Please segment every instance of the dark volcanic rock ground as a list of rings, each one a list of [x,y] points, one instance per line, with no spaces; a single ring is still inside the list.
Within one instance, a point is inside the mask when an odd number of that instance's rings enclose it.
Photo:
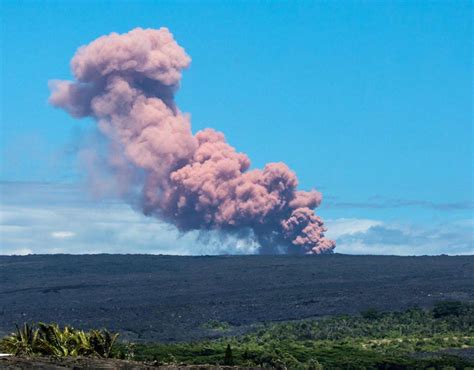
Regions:
[[[73,369],[96,369],[127,370],[146,370],[150,369],[157,370],[258,370],[261,368],[256,368],[232,366],[198,365],[174,365],[162,366],[151,363],[147,363],[114,359],[106,359],[86,357],[68,357],[64,358],[44,357],[20,357],[12,356],[10,357],[0,357],[0,369],[22,370],[25,369],[46,369],[50,370]]]
[[[339,314],[355,314],[366,308],[373,307],[383,310],[397,310],[416,305],[427,308],[436,301],[448,299],[474,301],[474,256],[450,257],[445,256],[429,257],[354,256],[335,254],[322,256],[280,256],[182,257],[140,255],[41,255],[21,257],[0,256],[0,335],[13,331],[15,323],[40,321],[66,323],[80,328],[105,327],[122,333],[121,338],[146,341],[155,340],[165,341],[190,340],[219,335],[210,329],[201,326],[211,320],[226,321],[235,327],[231,333],[243,332],[254,322],[285,320]]]

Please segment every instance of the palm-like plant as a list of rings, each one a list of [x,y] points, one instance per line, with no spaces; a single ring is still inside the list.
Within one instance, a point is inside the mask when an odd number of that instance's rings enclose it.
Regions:
[[[39,329],[38,334],[39,337],[38,346],[39,351],[43,354],[51,355],[59,357],[68,356],[77,356],[79,353],[76,338],[76,333],[74,329],[66,325],[62,331],[57,324],[49,324],[39,323],[38,325]]]
[[[57,324],[51,324],[39,323],[37,329],[25,323],[22,328],[17,327],[17,331],[4,339],[0,343],[0,347],[4,350],[14,355],[32,355],[36,354],[60,357],[71,356],[85,356],[110,357],[117,338],[119,334],[113,334],[106,330],[92,330],[88,333],[81,330],[76,330],[69,326],[65,326],[62,330]]]
[[[16,325],[16,332],[7,337],[2,340],[1,345],[4,350],[15,355],[29,355],[33,354],[37,345],[38,341],[38,329],[35,329],[31,326],[26,323],[21,328]]]
[[[119,334],[118,333],[114,334],[105,329],[101,331],[97,330],[91,330],[89,333],[89,342],[93,350],[98,356],[108,358],[111,356],[111,352]]]
[[[75,336],[76,346],[78,355],[87,356],[94,354],[94,351],[91,344],[90,338],[90,334],[80,330],[81,331],[76,331]]]

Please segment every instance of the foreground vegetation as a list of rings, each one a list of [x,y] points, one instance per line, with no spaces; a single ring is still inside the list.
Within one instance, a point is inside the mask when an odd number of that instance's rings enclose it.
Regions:
[[[226,338],[215,341],[203,341],[191,343],[165,344],[138,344],[128,348],[121,345],[122,355],[130,356],[138,360],[153,360],[163,363],[173,362],[198,364],[203,363],[223,364],[227,347],[231,347],[233,364],[245,366],[256,366],[295,369],[316,369],[325,368],[332,369],[413,368],[446,367],[465,368],[474,367],[472,362],[450,355],[431,356],[427,358],[418,358],[412,355],[427,352],[437,352],[445,349],[456,348],[474,347],[474,306],[457,302],[444,302],[435,306],[433,310],[428,311],[415,308],[403,312],[381,313],[371,309],[358,316],[342,316],[320,320],[306,320],[266,325],[247,335],[233,338]]]
[[[474,362],[441,352],[447,349],[474,347],[474,305],[455,302],[442,302],[429,311],[415,308],[402,312],[381,313],[374,310],[365,311],[359,316],[342,316],[319,320],[306,320],[258,326],[252,333],[243,336],[216,340],[187,343],[162,344],[158,343],[148,344],[114,343],[116,336],[104,331],[92,331],[87,333],[69,328],[60,329],[56,326],[41,324],[34,335],[27,331],[31,330],[28,326],[4,339],[0,345],[3,349],[13,353],[44,354],[59,356],[74,355],[107,356],[151,362],[158,364],[184,363],[189,364],[217,364],[298,369],[463,369],[474,368]],[[230,324],[211,322],[208,326],[217,330],[226,330]],[[31,345],[21,335],[22,330],[28,332],[25,336],[37,344]],[[75,339],[66,340],[68,336]]]
[[[16,332],[2,339],[0,343],[0,350],[18,356],[25,356],[38,355],[62,357],[73,356],[90,356],[108,358],[112,356],[112,350],[119,334],[112,334],[106,330],[92,330],[88,332],[80,330],[76,330],[68,326],[61,329],[57,324],[48,324],[40,323],[35,327],[25,324],[20,328],[18,326]]]

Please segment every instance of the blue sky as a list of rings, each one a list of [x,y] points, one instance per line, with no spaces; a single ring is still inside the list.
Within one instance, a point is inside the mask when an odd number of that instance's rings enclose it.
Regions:
[[[93,251],[109,250],[111,245],[138,243],[135,235],[119,236],[119,228],[107,232],[111,239],[96,236],[104,231],[96,223],[87,228],[77,226],[92,214],[109,213],[110,207],[137,222],[136,233],[144,235],[143,226],[153,235],[160,223],[138,215],[118,201],[91,201],[81,184],[82,177],[75,163],[75,146],[82,131],[93,126],[90,120],[77,121],[47,105],[49,79],[70,79],[69,62],[78,47],[111,32],[126,32],[135,27],[168,27],[193,60],[190,69],[186,71],[177,99],[182,111],[191,112],[193,131],[209,126],[223,131],[230,143],[250,156],[254,168],[273,161],[285,161],[298,174],[302,188],[316,187],[324,193],[325,200],[318,213],[328,220],[329,232],[338,242],[338,251],[349,253],[473,253],[472,59],[472,5],[471,1],[349,2],[151,2],[145,1],[123,2],[35,2],[5,1],[1,3],[0,178],[2,185],[1,254],[18,251],[47,252],[52,238],[58,243],[54,250],[78,253],[84,243],[96,242]],[[139,251],[187,253],[171,230],[164,249],[158,249],[152,236]],[[77,224],[57,224],[71,204],[76,205]],[[41,218],[29,219],[33,212],[26,209],[52,210]],[[26,215],[20,220],[12,215]]]

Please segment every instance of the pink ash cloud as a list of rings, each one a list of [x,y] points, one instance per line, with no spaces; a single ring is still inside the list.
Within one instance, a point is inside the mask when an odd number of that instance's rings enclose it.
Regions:
[[[192,60],[176,42],[168,29],[136,29],[124,34],[113,33],[99,38],[78,50],[70,63],[75,81],[51,81],[50,103],[65,110],[75,118],[92,117],[96,120],[98,129],[108,143],[105,162],[115,174],[116,188],[126,189],[128,200],[133,193],[133,203],[138,204],[144,214],[156,217],[173,224],[181,231],[200,230],[216,230],[228,233],[240,233],[244,230],[250,231],[261,246],[261,252],[270,253],[278,250],[287,253],[316,254],[332,252],[336,244],[323,235],[326,230],[322,221],[313,211],[321,202],[321,193],[314,191],[297,191],[298,179],[285,163],[269,163],[262,169],[250,169],[250,160],[246,154],[237,152],[226,140],[223,133],[210,129],[202,130],[193,135],[189,116],[180,111],[174,100],[184,70]],[[98,176],[92,170],[90,176]]]

